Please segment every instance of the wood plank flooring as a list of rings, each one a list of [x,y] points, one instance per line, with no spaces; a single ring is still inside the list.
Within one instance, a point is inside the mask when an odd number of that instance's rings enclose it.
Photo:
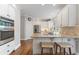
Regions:
[[[21,45],[17,50],[13,51],[10,55],[32,55],[32,39],[28,39],[30,40],[21,40]]]

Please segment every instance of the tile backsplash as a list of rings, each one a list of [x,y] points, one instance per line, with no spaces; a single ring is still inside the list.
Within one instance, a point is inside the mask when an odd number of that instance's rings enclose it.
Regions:
[[[60,33],[64,35],[68,35],[75,36],[79,36],[79,26],[64,26],[66,27],[61,27],[61,29]]]

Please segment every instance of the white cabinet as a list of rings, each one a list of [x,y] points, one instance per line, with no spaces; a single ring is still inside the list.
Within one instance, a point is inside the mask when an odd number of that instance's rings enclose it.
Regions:
[[[73,26],[76,25],[77,18],[77,14],[76,5],[69,5],[69,26]]]
[[[62,38],[55,38],[54,37],[53,42],[62,42]]]
[[[55,19],[56,24],[55,22],[56,27],[59,27],[57,28],[61,27],[61,14],[60,12],[57,16],[56,21]]]
[[[12,41],[8,43],[1,46],[0,47],[0,55],[5,55],[9,54],[13,51],[15,47],[14,44],[16,42]]]
[[[0,7],[0,16],[1,16],[14,20],[15,18],[15,8],[11,5],[5,4],[1,4]]]
[[[79,24],[79,4],[77,4],[77,22],[76,20],[78,26]]]
[[[12,5],[8,5],[9,12],[8,15],[9,13],[9,18],[13,20],[15,19],[15,9]]]
[[[68,26],[68,6],[67,6],[65,7],[64,7],[61,13],[62,15],[62,26]]]
[[[6,4],[1,4],[0,7],[0,16],[7,17],[9,17],[8,12],[8,5]]]
[[[63,26],[75,26],[77,22],[77,5],[68,5],[66,6],[60,11],[61,15],[61,24],[60,21],[60,15],[58,14],[56,18],[57,19],[56,23],[57,21],[57,26],[60,26],[60,24]],[[59,19],[59,20],[58,21],[58,19]],[[58,22],[59,22],[59,23],[58,24]]]

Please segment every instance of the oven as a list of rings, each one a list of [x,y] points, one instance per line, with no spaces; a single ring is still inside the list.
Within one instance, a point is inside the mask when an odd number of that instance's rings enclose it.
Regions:
[[[10,38],[14,37],[14,31],[0,31],[0,41],[4,40],[8,40],[6,39]]]
[[[0,16],[0,45],[2,45],[11,41],[14,40],[14,21],[10,19],[3,17]]]

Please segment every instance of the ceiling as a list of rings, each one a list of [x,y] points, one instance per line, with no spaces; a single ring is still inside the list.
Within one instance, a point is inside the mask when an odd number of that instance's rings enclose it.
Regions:
[[[18,5],[21,10],[21,16],[23,16],[30,17],[28,16],[35,18],[50,18],[54,17],[57,13],[58,12],[66,5],[64,4],[56,4],[54,7],[53,4],[47,4],[43,5],[39,4],[20,4]]]

